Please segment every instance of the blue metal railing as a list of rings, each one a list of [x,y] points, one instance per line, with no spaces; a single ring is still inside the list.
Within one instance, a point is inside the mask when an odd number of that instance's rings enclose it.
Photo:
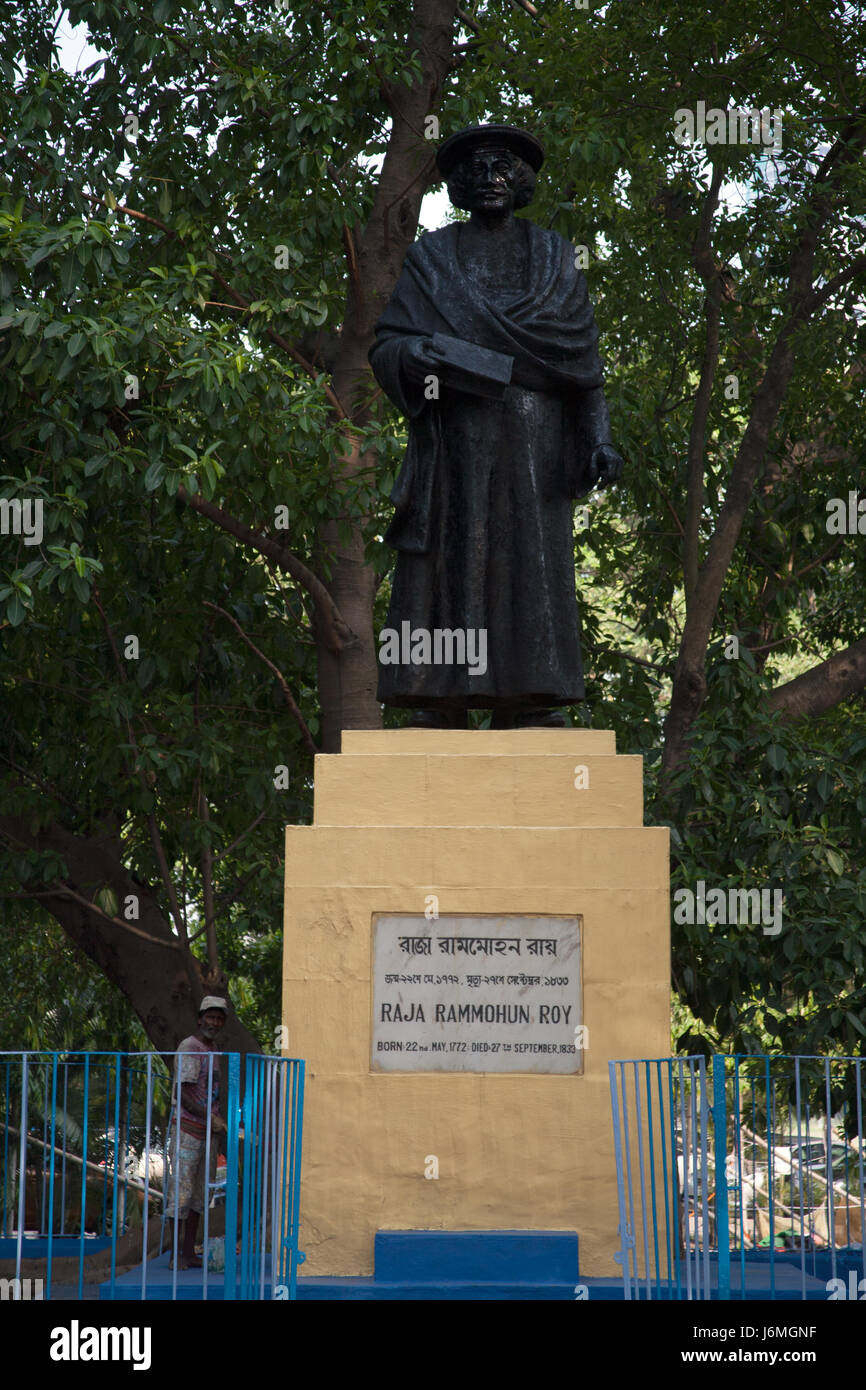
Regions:
[[[218,1132],[208,1105],[204,1157],[206,1199],[199,1229],[203,1252],[201,1272],[179,1270],[183,1231],[177,1182],[180,1128],[176,1123],[181,1084],[174,1053],[0,1053],[0,1270],[20,1279],[23,1260],[43,1278],[44,1297],[51,1298],[57,1268],[62,1270],[58,1296],[83,1298],[86,1284],[98,1283],[100,1298],[295,1298],[297,1269],[304,1257],[298,1249],[300,1171],[302,1139],[304,1063],[295,1059],[249,1055],[242,1073],[240,1054],[206,1053],[209,1097],[220,1069],[223,1073],[225,1133]],[[224,1238],[210,1239],[218,1202],[224,1201]],[[217,1244],[224,1245],[224,1269],[217,1274],[207,1266]],[[224,1159],[224,1176],[215,1160]]]
[[[863,1059],[854,1057],[760,1056],[714,1056],[709,1072],[703,1056],[609,1062],[618,1197],[623,1297],[680,1299],[745,1298],[749,1289],[761,1297],[846,1297],[844,1276],[866,1275],[866,1191],[863,1138]]]

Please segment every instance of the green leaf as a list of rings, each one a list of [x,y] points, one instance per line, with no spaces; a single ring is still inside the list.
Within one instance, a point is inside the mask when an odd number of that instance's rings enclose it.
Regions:
[[[84,579],[82,579],[78,573],[73,573],[72,578],[72,588],[75,595],[79,602],[86,605],[90,599],[90,584]]]
[[[7,603],[6,614],[7,620],[12,627],[16,627],[20,625],[26,615],[27,610],[17,591]]]
[[[62,291],[65,296],[70,296],[79,283],[81,270],[74,252],[69,251],[64,258],[60,270],[60,283]]]
[[[25,263],[26,269],[32,269],[48,257],[55,249],[54,243],[50,243],[41,246],[33,253]]]
[[[163,477],[165,469],[162,459],[155,459],[149,466],[144,475],[144,486],[147,491],[152,492],[158,488]]]
[[[830,800],[834,790],[834,780],[827,771],[820,773],[816,786],[818,793],[822,800],[826,802]]]
[[[781,771],[787,769],[789,765],[788,757],[784,749],[780,746],[772,743],[767,750],[767,759],[773,769],[777,771]]]
[[[111,887],[106,885],[99,889],[95,895],[93,901],[105,914],[111,917],[117,917],[119,910],[119,903],[118,896]]]

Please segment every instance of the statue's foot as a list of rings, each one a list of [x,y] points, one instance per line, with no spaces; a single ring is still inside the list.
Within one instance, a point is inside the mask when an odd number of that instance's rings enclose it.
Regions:
[[[464,710],[454,710],[430,708],[421,708],[413,711],[408,721],[408,727],[412,728],[433,729],[457,729],[466,727],[466,715]]]
[[[563,728],[568,727],[566,718],[560,710],[553,708],[540,706],[517,712],[514,716],[513,727],[518,728],[535,727],[552,728]]]

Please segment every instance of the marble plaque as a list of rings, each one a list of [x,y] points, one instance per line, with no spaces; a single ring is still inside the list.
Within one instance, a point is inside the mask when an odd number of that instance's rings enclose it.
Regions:
[[[373,1009],[371,1065],[374,1071],[412,1071],[581,1073],[585,1038],[582,1022],[580,917],[452,914],[429,920],[423,915],[374,914],[373,921]]]

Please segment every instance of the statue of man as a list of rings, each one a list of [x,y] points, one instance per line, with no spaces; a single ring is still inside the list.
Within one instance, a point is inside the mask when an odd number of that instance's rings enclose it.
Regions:
[[[410,421],[407,452],[392,495],[396,512],[385,539],[398,552],[387,627],[380,636],[380,702],[414,710],[410,723],[422,727],[465,727],[467,708],[491,709],[493,728],[565,725],[561,707],[584,699],[573,538],[573,500],[619,479],[623,463],[611,442],[593,312],[574,247],[555,233],[512,214],[530,202],[545,152],[533,135],[512,126],[486,125],[458,132],[440,147],[436,159],[454,205],[470,212],[470,219],[425,235],[409,249],[391,301],[378,323],[369,359],[379,383]]]

